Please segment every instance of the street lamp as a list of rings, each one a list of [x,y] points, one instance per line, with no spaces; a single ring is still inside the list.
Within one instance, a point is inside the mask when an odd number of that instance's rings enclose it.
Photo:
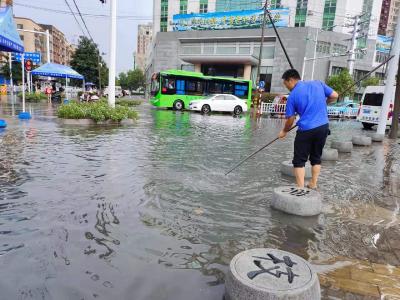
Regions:
[[[109,56],[110,60],[109,79],[109,83],[108,102],[111,107],[115,107],[115,90],[116,68],[116,49],[117,37],[116,39],[117,31],[117,0],[110,0],[111,4],[111,12],[110,41],[110,54]]]

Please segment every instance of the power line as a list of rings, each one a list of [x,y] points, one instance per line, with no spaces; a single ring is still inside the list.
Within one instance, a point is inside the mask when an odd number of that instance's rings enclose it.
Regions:
[[[93,37],[92,36],[84,19],[76,2],[76,0],[73,0],[73,2],[83,23],[89,36],[93,43],[94,43]]]
[[[76,22],[80,28],[84,36],[85,36],[84,30],[83,29],[76,16],[67,0],[64,0],[73,16]]]
[[[38,10],[55,13],[67,15],[74,15],[74,12],[70,10],[70,11],[61,10],[42,7],[32,5],[23,3],[14,2],[14,6],[26,7],[27,8]],[[126,15],[122,15],[117,17],[119,18],[117,19],[136,20],[144,20],[144,21],[148,20],[152,20],[153,16],[146,16]],[[82,15],[86,17],[101,18],[109,18],[109,15],[100,14],[96,14],[82,13]]]

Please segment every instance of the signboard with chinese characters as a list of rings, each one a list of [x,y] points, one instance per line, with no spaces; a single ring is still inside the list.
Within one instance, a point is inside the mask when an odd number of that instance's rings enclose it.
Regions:
[[[377,36],[376,45],[376,51],[388,54],[390,53],[393,37],[392,37],[380,35]]]
[[[36,64],[40,64],[41,62],[41,53],[37,52],[25,52],[24,60],[30,60],[34,63]],[[13,59],[14,61],[21,62],[22,58],[22,54],[20,53],[13,53]]]
[[[223,12],[192,14],[182,14],[174,15],[173,20],[173,31],[180,31],[205,30],[243,29],[259,28],[262,26],[264,10],[247,10],[239,11]],[[271,9],[270,13],[276,27],[289,27],[289,8],[282,8],[280,9]],[[268,17],[267,19],[267,27],[272,27]]]

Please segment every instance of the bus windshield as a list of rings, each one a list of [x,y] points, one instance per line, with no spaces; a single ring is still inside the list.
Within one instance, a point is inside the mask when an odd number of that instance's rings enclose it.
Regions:
[[[160,88],[160,76],[158,72],[157,74],[153,74],[151,84],[151,93],[153,96],[157,94]]]

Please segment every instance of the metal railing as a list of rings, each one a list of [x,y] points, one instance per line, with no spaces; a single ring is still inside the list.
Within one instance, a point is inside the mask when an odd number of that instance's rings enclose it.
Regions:
[[[358,107],[354,108],[328,107],[328,116],[332,118],[356,118],[358,113]],[[286,104],[285,104],[263,103],[261,109],[261,113],[264,114],[272,116],[277,116],[284,115],[286,111]]]

